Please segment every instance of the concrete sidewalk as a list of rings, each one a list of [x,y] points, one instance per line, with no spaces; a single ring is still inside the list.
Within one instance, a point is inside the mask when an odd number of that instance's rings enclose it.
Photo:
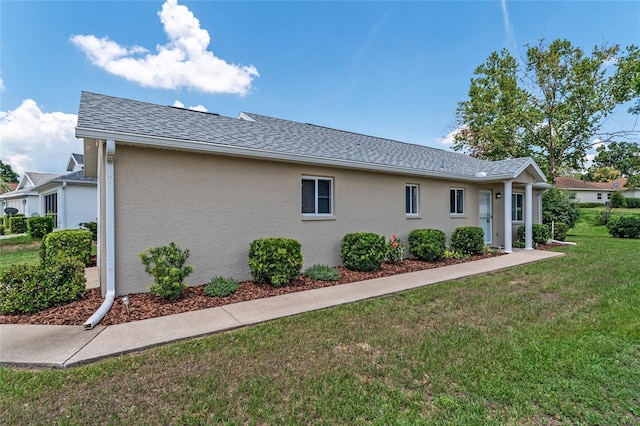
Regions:
[[[92,330],[84,330],[82,326],[21,325],[0,324],[0,365],[62,368],[92,362],[108,357],[171,342],[219,332],[306,312],[381,296],[432,284],[489,272],[563,255],[563,253],[535,250],[530,250],[461,264],[341,285],[288,294],[173,315],[109,326],[97,326]]]

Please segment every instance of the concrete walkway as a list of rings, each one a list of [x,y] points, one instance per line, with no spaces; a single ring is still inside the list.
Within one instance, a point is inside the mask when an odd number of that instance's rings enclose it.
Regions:
[[[381,296],[432,284],[489,272],[563,255],[563,253],[535,250],[530,250],[466,263],[370,280],[300,292],[145,320],[109,326],[97,326],[92,330],[84,330],[82,326],[18,325],[0,324],[0,365],[62,368],[96,361],[107,357],[139,350],[162,344],[220,332],[297,314]]]

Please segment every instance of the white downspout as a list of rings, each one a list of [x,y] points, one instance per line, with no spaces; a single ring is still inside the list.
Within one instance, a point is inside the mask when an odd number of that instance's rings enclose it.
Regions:
[[[527,182],[525,189],[525,241],[525,250],[533,250],[532,237],[533,210],[532,184]]]
[[[512,181],[505,181],[504,184],[504,253],[513,253],[512,242]]]
[[[114,172],[115,140],[106,140],[106,147],[105,189],[105,201],[106,267],[106,279],[107,289],[104,301],[97,311],[85,322],[83,326],[85,330],[90,330],[105,316],[110,309],[115,299],[115,233],[114,231],[115,221]]]
[[[59,227],[61,229],[67,229],[66,224],[66,191],[67,182],[63,182],[60,193],[60,200],[58,208],[60,212],[58,219],[60,224]]]

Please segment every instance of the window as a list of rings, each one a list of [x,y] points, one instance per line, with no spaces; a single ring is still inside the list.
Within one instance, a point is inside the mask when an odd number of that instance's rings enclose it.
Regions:
[[[57,209],[58,205],[57,200],[57,193],[53,193],[44,196],[44,210],[45,214],[52,214],[54,219],[54,226],[57,227]]]
[[[332,204],[332,199],[333,195],[332,186],[333,180],[329,178],[309,177],[302,177],[302,214],[307,215],[333,215]]]
[[[602,199],[602,193],[597,193],[597,199],[600,200]]]
[[[512,221],[523,221],[523,193],[512,193]]]
[[[464,189],[460,188],[450,188],[450,213],[453,215],[460,215],[464,214]]]
[[[611,193],[607,193],[607,200],[611,200],[612,193],[611,195]]]
[[[414,184],[406,184],[405,197],[405,211],[407,215],[418,215],[418,185]]]

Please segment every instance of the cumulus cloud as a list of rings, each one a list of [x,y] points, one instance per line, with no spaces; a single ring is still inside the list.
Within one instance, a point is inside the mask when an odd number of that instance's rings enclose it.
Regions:
[[[455,141],[454,138],[463,128],[456,128],[448,133],[445,137],[438,138],[434,141],[439,144],[446,145],[450,146],[453,145]]]
[[[2,137],[2,148],[0,152],[2,161],[10,165],[14,171],[22,176],[27,171],[60,173],[64,172],[69,155],[73,152],[82,152],[82,146],[79,140],[75,138],[76,115],[59,112],[46,113],[42,111],[35,101],[31,99],[26,99],[15,110],[7,111],[0,111],[0,133]]]
[[[201,104],[199,104],[195,106],[190,106],[186,109],[203,112],[208,112],[207,108]],[[175,107],[181,108],[185,108],[184,104],[178,100],[176,100],[173,105]]]
[[[250,91],[253,78],[259,76],[256,67],[231,64],[220,58],[216,57],[212,51],[207,50],[210,43],[209,31],[200,28],[200,22],[186,6],[177,4],[177,0],[167,0],[158,14],[168,39],[168,44],[156,46],[156,54],[140,46],[124,47],[106,37],[99,38],[93,35],[73,35],[70,40],[85,53],[91,62],[109,72],[147,87],[170,89],[186,88],[208,93],[228,93],[244,95]]]

